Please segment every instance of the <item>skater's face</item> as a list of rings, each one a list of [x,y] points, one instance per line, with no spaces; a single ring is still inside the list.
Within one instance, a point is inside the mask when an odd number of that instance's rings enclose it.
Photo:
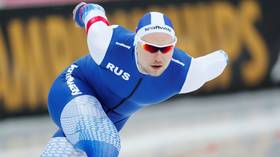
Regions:
[[[176,43],[176,39],[175,39],[169,35],[164,33],[152,33],[147,35],[143,36],[137,44],[136,50],[138,66],[139,66],[140,70],[152,76],[160,76],[168,66],[172,58],[172,56],[174,52],[174,47]]]

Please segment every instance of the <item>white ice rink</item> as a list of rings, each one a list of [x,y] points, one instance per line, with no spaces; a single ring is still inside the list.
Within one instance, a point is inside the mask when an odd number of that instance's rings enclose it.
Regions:
[[[220,157],[280,157],[280,89],[275,89],[219,95],[198,97],[181,97],[173,99],[161,104],[146,108],[133,116],[121,132],[122,148],[120,157]],[[38,117],[8,119],[0,122],[0,157],[38,157],[45,145],[56,129],[48,116]]]

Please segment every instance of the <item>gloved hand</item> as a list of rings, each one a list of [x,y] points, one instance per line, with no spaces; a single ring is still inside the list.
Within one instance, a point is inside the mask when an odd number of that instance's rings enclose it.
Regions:
[[[86,28],[85,27],[85,18],[91,11],[95,11],[94,10],[103,12],[105,16],[105,11],[103,7],[99,5],[90,3],[91,4],[84,3],[86,2],[82,2],[80,3],[74,8],[73,13],[73,19],[78,27]]]

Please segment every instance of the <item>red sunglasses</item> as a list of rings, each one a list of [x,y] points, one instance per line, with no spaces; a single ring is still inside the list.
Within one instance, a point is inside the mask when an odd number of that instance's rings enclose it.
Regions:
[[[140,40],[142,44],[141,45],[142,48],[148,52],[153,53],[157,53],[159,51],[164,54],[167,54],[168,52],[172,52],[171,51],[174,47],[176,42],[174,42],[174,43],[162,46],[159,47],[159,46],[149,43],[146,42],[142,40]]]

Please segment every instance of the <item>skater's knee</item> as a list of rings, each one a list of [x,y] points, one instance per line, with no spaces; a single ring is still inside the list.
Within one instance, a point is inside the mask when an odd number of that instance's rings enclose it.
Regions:
[[[76,98],[69,102],[63,110],[61,117],[61,125],[67,139],[77,148],[84,150],[87,154],[89,156],[94,154],[94,157],[116,157],[120,149],[120,138],[117,129],[111,121],[106,115],[97,99],[95,97],[84,95],[86,96],[80,96]]]

